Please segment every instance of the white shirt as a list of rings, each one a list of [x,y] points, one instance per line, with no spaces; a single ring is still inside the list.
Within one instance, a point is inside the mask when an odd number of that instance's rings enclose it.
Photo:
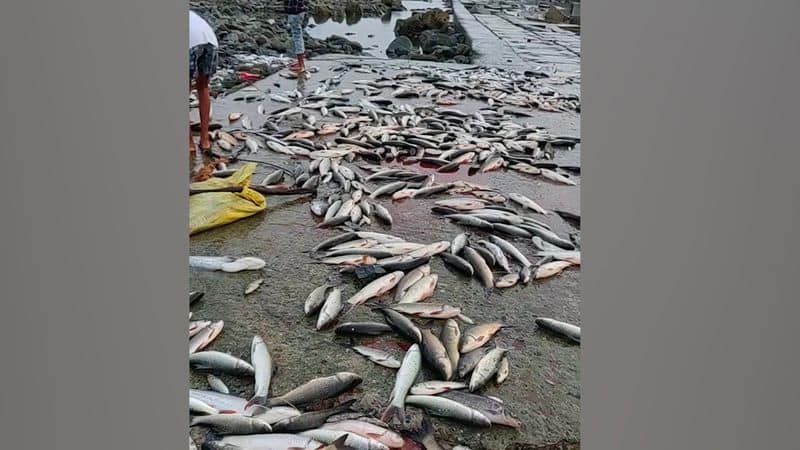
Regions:
[[[189,48],[204,44],[211,44],[216,47],[218,47],[218,42],[214,32],[210,25],[196,13],[192,11],[189,11]]]

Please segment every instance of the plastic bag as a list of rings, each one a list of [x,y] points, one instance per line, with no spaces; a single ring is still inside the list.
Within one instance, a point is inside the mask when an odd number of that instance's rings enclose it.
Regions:
[[[266,198],[261,194],[248,188],[253,173],[256,167],[256,163],[249,163],[227,178],[212,178],[208,180],[190,184],[192,190],[214,189],[237,186],[245,186],[241,192],[212,192],[190,195],[190,222],[189,227],[190,235],[236,221],[253,215],[266,209]]]

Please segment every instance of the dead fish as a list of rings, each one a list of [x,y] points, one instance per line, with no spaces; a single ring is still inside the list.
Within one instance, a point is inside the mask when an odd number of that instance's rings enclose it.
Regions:
[[[459,362],[456,370],[458,378],[463,378],[473,370],[478,363],[485,355],[489,350],[483,346],[472,351],[464,353],[460,355]]]
[[[246,362],[229,354],[215,351],[204,351],[194,353],[189,356],[189,363],[190,367],[196,370],[204,372],[217,372],[240,376],[252,376],[255,372],[253,366]]]
[[[469,262],[460,257],[453,254],[441,253],[440,255],[445,263],[470,277],[474,275],[474,269]]]
[[[516,192],[512,192],[507,195],[512,201],[521,205],[537,213],[546,215],[549,213],[537,203],[521,194],[517,194]]]
[[[241,112],[231,112],[233,113],[229,113],[228,118],[229,122],[234,122],[240,119],[243,115],[243,113]]]
[[[494,280],[493,273],[484,259],[480,256],[476,250],[471,247],[467,246],[462,250],[465,258],[474,269],[476,274],[478,275],[485,287],[494,287]]]
[[[189,353],[191,354],[200,351],[211,343],[221,332],[224,326],[224,322],[221,320],[216,322],[211,323],[198,332],[189,342]]]
[[[457,198],[453,199],[440,200],[434,203],[438,206],[447,207],[455,209],[461,211],[466,211],[483,208],[487,205],[484,201],[476,199],[462,198]]]
[[[416,303],[408,303],[404,304],[399,304],[391,306],[391,309],[401,313],[425,318],[442,319],[447,319],[457,317],[461,312],[460,308],[454,307],[444,304]]]
[[[343,307],[341,299],[341,290],[338,288],[333,288],[327,297],[320,311],[316,325],[316,329],[319,330],[332,323],[341,311]]]
[[[264,281],[264,279],[258,279],[248,284],[244,291],[244,295],[248,295],[256,291],[261,285]]]
[[[403,447],[404,441],[401,435],[393,431],[362,420],[344,420],[323,424],[322,429],[328,429],[342,431],[358,435],[380,442],[390,448],[394,448],[398,449]]]
[[[470,352],[484,345],[499,331],[506,326],[500,322],[491,322],[472,327],[463,333],[460,343],[460,347],[459,349],[462,354],[465,353]]]
[[[466,244],[468,239],[468,233],[461,233],[454,238],[452,243],[450,249],[451,254],[455,255],[459,254]]]
[[[434,274],[424,276],[424,277],[411,286],[399,301],[399,303],[414,303],[422,301],[433,295],[438,281],[438,275]]]
[[[394,387],[392,391],[390,404],[381,416],[381,421],[387,423],[391,422],[395,419],[399,419],[401,423],[405,423],[405,401],[409,390],[418,376],[422,364],[421,352],[419,346],[415,343],[407,350],[400,367],[396,374]]]
[[[498,370],[501,362],[505,357],[508,352],[508,349],[500,348],[495,348],[488,352],[479,362],[472,373],[469,384],[469,389],[471,393],[480,388],[487,382],[494,377]]]
[[[569,261],[565,261],[559,260],[560,261],[555,261],[544,264],[536,268],[533,274],[533,279],[542,279],[546,278],[551,277],[563,271],[564,269],[573,265],[573,263]]]
[[[358,385],[363,381],[361,377],[354,373],[348,372],[340,372],[332,376],[314,379],[302,385],[279,397],[271,398],[268,402],[268,406],[287,405],[292,405],[296,407],[300,407],[315,403],[330,398],[335,397],[344,392],[352,389]]]
[[[269,424],[261,420],[238,414],[216,414],[212,415],[195,416],[191,419],[190,426],[197,426],[199,425],[208,427],[214,430],[217,434],[226,435],[247,435],[265,433],[269,433],[273,430]]]
[[[431,266],[426,264],[411,271],[403,277],[396,287],[395,296],[395,300],[398,301],[402,298],[406,291],[418,281],[430,274]]]
[[[360,305],[372,298],[377,297],[387,292],[396,286],[400,281],[404,275],[404,273],[400,271],[395,271],[379,278],[371,282],[350,298],[347,302],[352,305]]]
[[[312,251],[321,251],[342,243],[355,239],[359,237],[366,238],[366,236],[360,236],[355,232],[347,232],[328,239],[322,242],[313,248]],[[332,204],[329,210],[333,208]]]
[[[448,319],[442,329],[440,339],[445,348],[453,370],[454,375],[457,367],[460,355],[459,347],[461,336],[461,332],[457,322],[452,319]]]
[[[385,321],[395,330],[417,343],[422,343],[422,334],[418,327],[409,319],[400,313],[391,309],[385,308],[378,309],[384,316]]]
[[[390,368],[399,368],[402,363],[393,356],[387,352],[369,347],[363,346],[355,346],[351,348],[356,352],[366,357],[371,361],[379,365]]]
[[[316,198],[310,203],[310,208],[313,214],[319,217],[324,216],[329,206],[328,202],[325,200],[320,198]]]
[[[479,395],[460,390],[453,390],[440,394],[441,397],[450,399],[459,403],[480,411],[494,424],[507,426],[519,429],[523,426],[520,421],[507,415],[502,401],[496,398]]]
[[[511,269],[508,260],[500,247],[493,243],[481,239],[478,243],[488,250],[492,255],[494,259],[495,263],[494,265],[501,267],[505,271],[510,273]]]
[[[372,322],[348,322],[338,325],[334,330],[335,334],[340,335],[362,335],[375,336],[391,332],[392,328],[388,325],[384,323]]]
[[[211,321],[203,320],[199,320],[201,321],[196,321],[190,322],[189,329],[189,338],[190,338],[198,333],[211,324]]]
[[[414,395],[408,395],[405,400],[406,404],[416,406],[426,410],[432,415],[459,420],[470,424],[482,426],[491,426],[491,422],[484,414],[479,411],[447,398],[438,396]]]
[[[330,286],[326,284],[315,289],[309,294],[307,299],[303,308],[307,316],[313,314],[319,310],[325,302],[325,294],[328,290]]]
[[[510,364],[507,356],[503,357],[497,370],[497,373],[495,379],[496,384],[501,384],[508,378],[510,371]]]
[[[358,399],[350,399],[332,408],[322,410],[306,412],[296,416],[288,417],[273,424],[273,432],[298,432],[321,427],[330,416],[347,412]]]
[[[413,386],[410,390],[411,395],[435,395],[452,390],[465,389],[468,387],[466,383],[454,381],[427,381]]]
[[[576,182],[558,173],[548,169],[542,168],[541,167],[540,172],[541,176],[552,181],[572,186],[577,186]]]
[[[520,275],[517,273],[510,273],[498,279],[495,283],[495,287],[500,288],[507,288],[512,287],[517,284],[520,279]]]
[[[452,365],[446,349],[439,339],[428,329],[422,329],[422,344],[423,356],[429,365],[435,369],[446,381],[452,378]]]
[[[212,374],[207,374],[207,381],[212,390],[225,394],[229,394],[230,393],[228,388],[221,379]]]
[[[564,322],[549,318],[544,318],[540,317],[535,319],[535,323],[541,327],[542,327],[567,337],[575,342],[580,343],[580,327]]]
[[[338,265],[347,265],[352,266],[369,265],[374,264],[378,261],[374,257],[365,255],[342,255],[344,256],[339,256],[324,258],[320,260],[323,264]]]

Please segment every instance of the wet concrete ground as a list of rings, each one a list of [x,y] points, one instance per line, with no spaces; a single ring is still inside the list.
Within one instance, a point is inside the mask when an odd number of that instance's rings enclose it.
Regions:
[[[271,393],[278,395],[312,378],[349,370],[359,374],[365,380],[356,390],[340,398],[358,398],[355,409],[376,417],[386,407],[394,381],[394,370],[381,367],[350,351],[351,339],[336,337],[332,331],[314,331],[314,319],[303,316],[303,303],[311,290],[326,282],[340,283],[345,299],[360,289],[360,283],[351,276],[339,276],[335,269],[315,263],[305,252],[317,243],[341,232],[314,228],[317,222],[309,211],[309,197],[272,197],[267,197],[268,211],[229,225],[193,236],[190,241],[191,255],[256,256],[268,261],[264,271],[233,274],[191,270],[190,289],[206,292],[204,298],[192,306],[193,319],[224,319],[226,328],[209,348],[248,359],[252,336],[259,333],[266,341],[277,369],[272,379]],[[439,283],[430,302],[443,302],[460,308],[478,323],[499,320],[512,326],[496,336],[495,343],[512,348],[510,377],[502,386],[489,386],[484,393],[504,399],[507,411],[525,424],[521,431],[497,426],[482,430],[445,419],[433,419],[439,442],[447,448],[460,443],[474,449],[533,448],[562,441],[573,443],[580,441],[580,347],[536,328],[533,320],[540,315],[581,325],[580,269],[572,268],[554,278],[508,289],[485,290],[479,282],[454,273],[436,257],[431,260],[432,272],[439,275]],[[548,210],[559,209],[580,213],[580,177],[574,177],[579,186],[558,185],[509,170],[468,177],[464,168],[456,174],[437,175],[437,181],[464,179],[508,192],[517,192],[530,197]],[[368,229],[389,233],[413,242],[426,243],[451,239],[465,229],[431,214],[429,209],[437,198],[380,201],[394,216],[395,224],[390,228],[374,224]],[[321,70],[303,83],[274,75],[254,85],[260,91],[282,94],[296,88],[308,94],[332,74],[329,70],[345,57],[333,56],[308,62]],[[549,113],[534,111],[534,117],[520,121],[546,127],[553,135],[580,135],[580,117],[573,113]],[[214,119],[227,126],[227,113],[237,111],[246,113],[258,127],[264,119],[257,112],[258,103],[232,100],[244,96],[240,91],[217,100],[213,106]],[[405,341],[393,335],[376,339],[358,338],[355,343],[381,346],[402,359]],[[369,60],[361,60],[390,74],[402,67],[434,65],[430,63]],[[565,237],[576,229],[554,215],[535,217],[551,225],[554,231]],[[249,398],[252,394],[252,381],[223,377],[234,393]],[[289,157],[263,150],[246,158],[294,166]],[[362,306],[345,319],[382,321],[380,314]],[[558,154],[556,162],[580,164],[580,146]],[[353,87],[352,81],[376,76],[349,71],[337,89]],[[469,113],[486,106],[483,102],[467,100],[453,107]],[[265,278],[264,285],[252,295],[242,296],[245,285],[258,278]],[[509,239],[530,258],[535,250],[526,239]],[[207,389],[204,377],[192,373],[191,387]],[[578,85],[554,85],[554,90],[579,94]],[[263,103],[267,112],[286,106],[266,99]],[[438,334],[441,323],[417,321],[423,327],[432,326]],[[254,183],[273,168],[259,167]],[[437,379],[430,371],[425,370],[418,381]],[[410,99],[411,104],[426,104],[429,99]],[[383,98],[390,98],[390,90],[385,89]],[[431,170],[408,166],[423,173]],[[256,89],[246,95],[259,95]],[[358,91],[351,102],[356,104]]]

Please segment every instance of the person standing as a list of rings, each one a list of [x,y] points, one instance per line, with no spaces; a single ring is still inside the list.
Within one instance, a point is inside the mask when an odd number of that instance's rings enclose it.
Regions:
[[[306,0],[284,0],[284,11],[288,16],[287,20],[292,44],[292,49],[296,59],[294,63],[290,65],[290,70],[296,73],[301,73],[305,71],[305,49],[303,35],[308,5]]]
[[[210,104],[209,79],[216,71],[218,56],[218,43],[215,33],[209,24],[194,11],[189,11],[189,64],[190,94],[193,81],[199,102],[200,128],[200,148],[204,153],[211,151],[211,141],[209,136]],[[189,135],[189,151],[195,153],[196,149],[190,126]]]

